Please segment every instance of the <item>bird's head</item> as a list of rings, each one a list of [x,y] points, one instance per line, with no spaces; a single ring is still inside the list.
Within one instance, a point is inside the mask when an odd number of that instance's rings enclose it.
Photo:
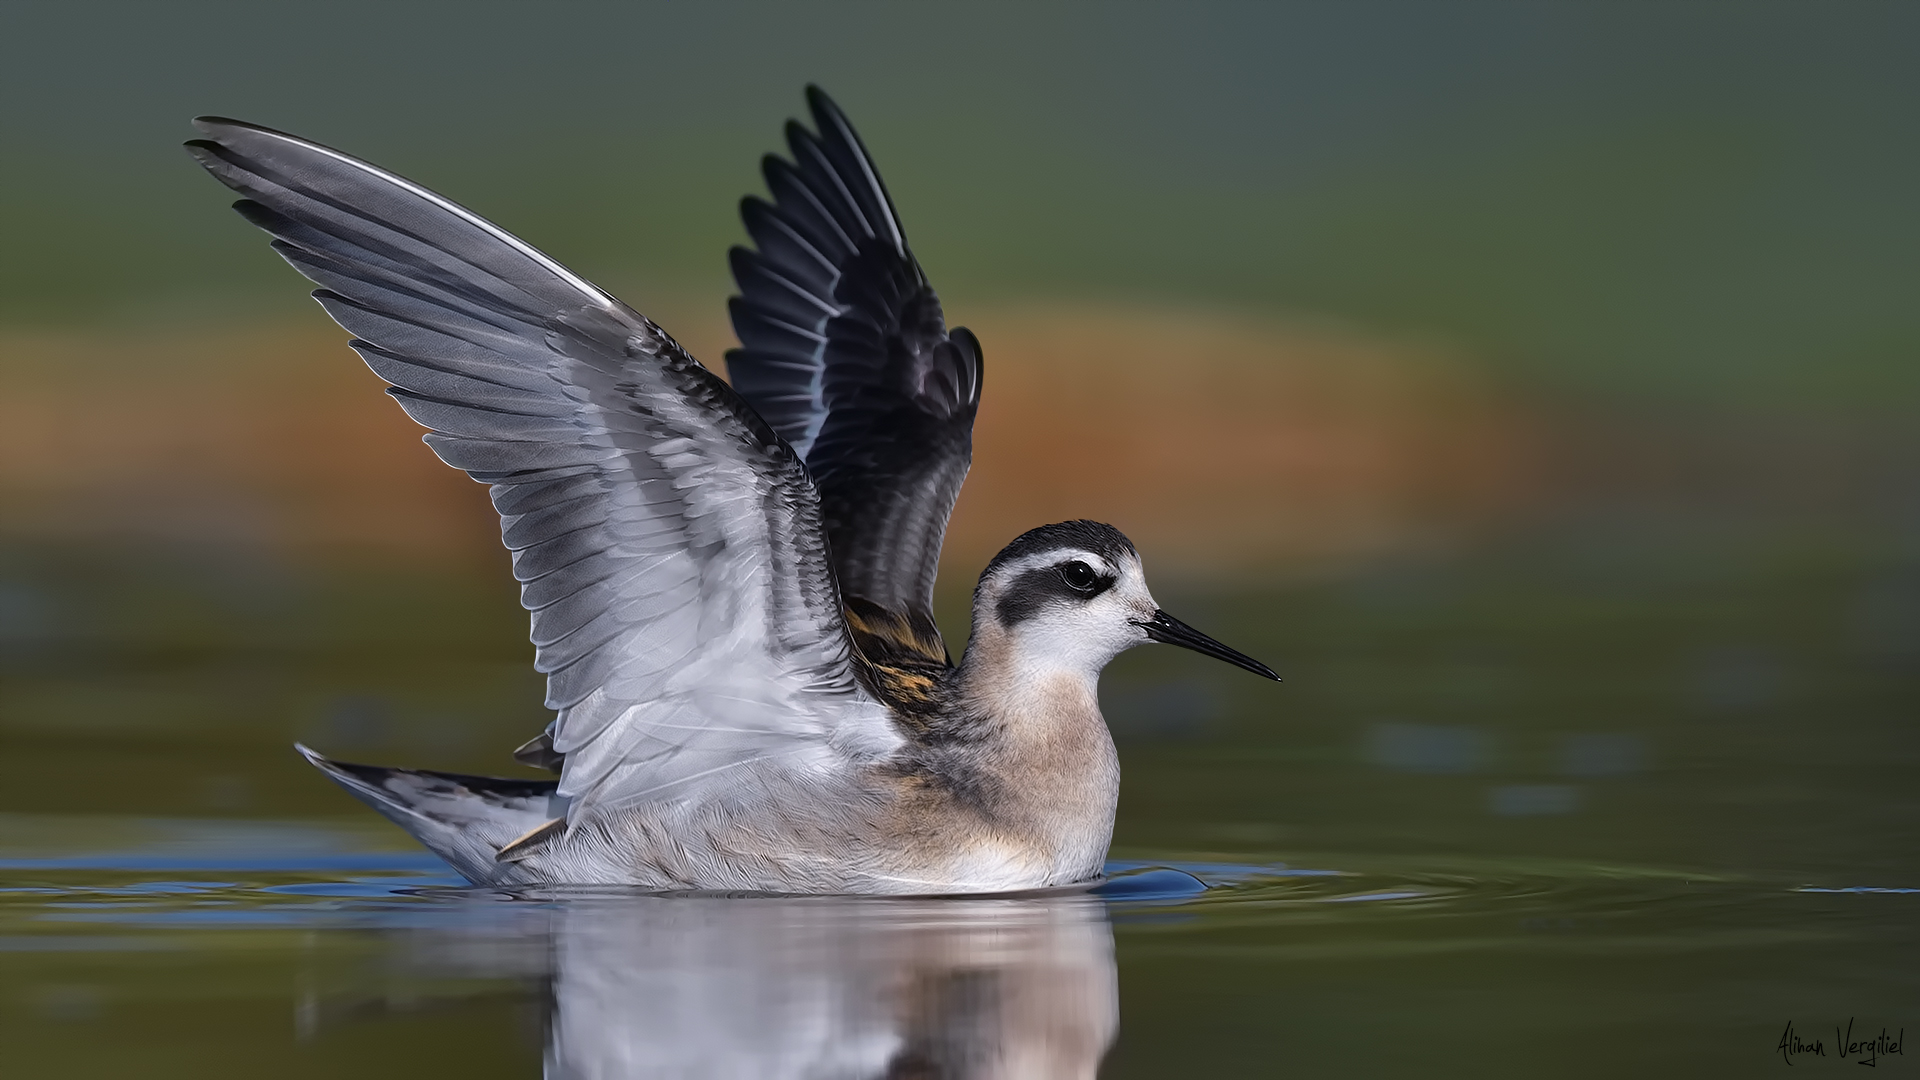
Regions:
[[[1147,586],[1140,557],[1130,540],[1109,524],[1080,520],[1042,526],[1021,535],[995,556],[981,576],[974,598],[974,640],[998,654],[999,662],[1034,673],[1054,671],[1094,678],[1115,655],[1135,646],[1159,641],[1179,645],[1273,679],[1279,678],[1270,668],[1174,619],[1158,607]]]

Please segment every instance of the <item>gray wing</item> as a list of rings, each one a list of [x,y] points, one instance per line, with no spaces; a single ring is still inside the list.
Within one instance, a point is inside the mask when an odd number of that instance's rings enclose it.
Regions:
[[[274,237],[273,248],[321,288],[314,294],[410,416],[431,430],[424,439],[443,460],[491,487],[548,688],[553,748],[565,756],[559,794],[573,799],[572,810],[658,798],[699,799],[741,765],[769,761],[805,771],[888,749],[898,741],[885,714],[856,681],[849,637],[825,554],[816,492],[794,453],[727,385],[700,366],[657,326],[511,235],[423,188],[339,152],[271,130],[205,117],[190,150],[213,175],[246,197],[235,208]]]
[[[909,621],[945,661],[932,620],[932,591],[948,517],[970,465],[972,426],[980,394],[982,367],[978,342],[963,327],[947,332],[940,303],[913,255],[876,169],[845,116],[816,86],[807,93],[817,134],[792,121],[786,128],[792,163],[771,155],[763,163],[772,203],[750,197],[741,204],[744,221],[758,251],[734,248],[731,264],[740,290],[730,309],[742,347],[726,356],[733,385],[802,455],[821,494],[823,517],[841,587],[849,601],[864,600]]]

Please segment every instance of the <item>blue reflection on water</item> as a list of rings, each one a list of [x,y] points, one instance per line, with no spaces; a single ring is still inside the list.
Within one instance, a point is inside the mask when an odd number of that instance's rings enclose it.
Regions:
[[[1802,887],[1793,891],[1805,893],[1861,894],[1920,894],[1920,888],[1858,886],[1833,888],[1813,887]]]
[[[1494,755],[1494,741],[1486,731],[1471,727],[1389,722],[1374,725],[1370,734],[1368,757],[1375,765],[1398,771],[1433,774],[1463,774],[1485,769]]]

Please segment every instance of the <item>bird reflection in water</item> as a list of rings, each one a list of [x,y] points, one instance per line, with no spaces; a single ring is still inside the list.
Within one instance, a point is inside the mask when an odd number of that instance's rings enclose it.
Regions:
[[[419,974],[539,978],[549,989],[544,1074],[552,1080],[599,1080],[618,1077],[1091,1078],[1117,1030],[1118,1002],[1112,938],[1103,903],[1081,892],[1061,895],[966,899],[887,900],[850,898],[572,897],[549,904],[482,904],[463,931],[410,931],[402,951]]]

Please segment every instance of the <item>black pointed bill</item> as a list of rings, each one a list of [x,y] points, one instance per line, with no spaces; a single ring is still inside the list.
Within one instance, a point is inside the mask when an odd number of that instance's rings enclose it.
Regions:
[[[1146,621],[1135,620],[1134,624],[1141,627],[1153,641],[1177,645],[1229,663],[1274,681],[1280,681],[1280,676],[1267,666],[1223,644],[1179,621],[1161,610],[1156,610],[1153,619]]]

